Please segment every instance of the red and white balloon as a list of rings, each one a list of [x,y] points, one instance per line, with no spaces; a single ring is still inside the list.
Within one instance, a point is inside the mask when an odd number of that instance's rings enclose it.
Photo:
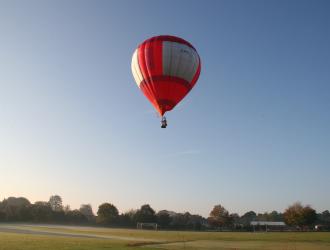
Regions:
[[[195,85],[199,77],[201,69],[201,63],[200,58],[196,50],[190,43],[179,37],[171,36],[156,36],[149,39],[140,44],[133,54],[131,67],[134,78],[138,86],[161,116],[166,112],[172,110],[188,93]]]

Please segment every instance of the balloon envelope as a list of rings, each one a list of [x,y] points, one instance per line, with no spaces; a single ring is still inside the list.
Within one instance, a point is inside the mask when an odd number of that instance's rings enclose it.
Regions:
[[[188,42],[181,38],[173,36],[156,36],[146,40],[140,44],[133,54],[131,67],[134,78],[138,86],[162,117],[165,112],[172,110],[188,93],[192,89],[196,83],[200,74],[201,68],[200,58],[195,48]]]

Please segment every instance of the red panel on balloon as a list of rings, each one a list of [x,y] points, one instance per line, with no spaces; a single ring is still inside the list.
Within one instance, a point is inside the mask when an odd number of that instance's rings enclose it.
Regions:
[[[150,101],[161,116],[166,112],[172,110],[187,94],[190,90],[190,83],[180,78],[167,76],[155,76],[157,77],[152,77],[146,81],[144,81],[140,84],[140,88],[144,94]]]

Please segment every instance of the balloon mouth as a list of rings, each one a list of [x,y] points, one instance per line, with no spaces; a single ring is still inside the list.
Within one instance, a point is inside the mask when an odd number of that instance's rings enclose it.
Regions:
[[[164,116],[164,115],[167,111],[160,108],[157,109],[159,115],[162,117]]]
[[[158,112],[161,117],[165,115],[164,114],[168,111],[170,111],[174,108],[175,104],[171,102],[170,102],[167,100],[159,100],[155,106]]]

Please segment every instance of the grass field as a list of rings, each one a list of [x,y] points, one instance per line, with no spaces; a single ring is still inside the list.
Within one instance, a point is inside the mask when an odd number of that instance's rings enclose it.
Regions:
[[[137,249],[146,249],[150,250],[155,249],[186,249],[195,250],[200,249],[204,250],[219,249],[219,250],[226,249],[259,250],[263,249],[268,250],[321,250],[330,249],[330,233],[314,232],[290,233],[243,233],[221,232],[190,232],[168,231],[157,231],[135,230],[86,227],[42,225],[0,224],[0,250],[39,250],[43,249],[50,250],[87,250],[116,249],[121,250],[128,249],[132,250]]]

